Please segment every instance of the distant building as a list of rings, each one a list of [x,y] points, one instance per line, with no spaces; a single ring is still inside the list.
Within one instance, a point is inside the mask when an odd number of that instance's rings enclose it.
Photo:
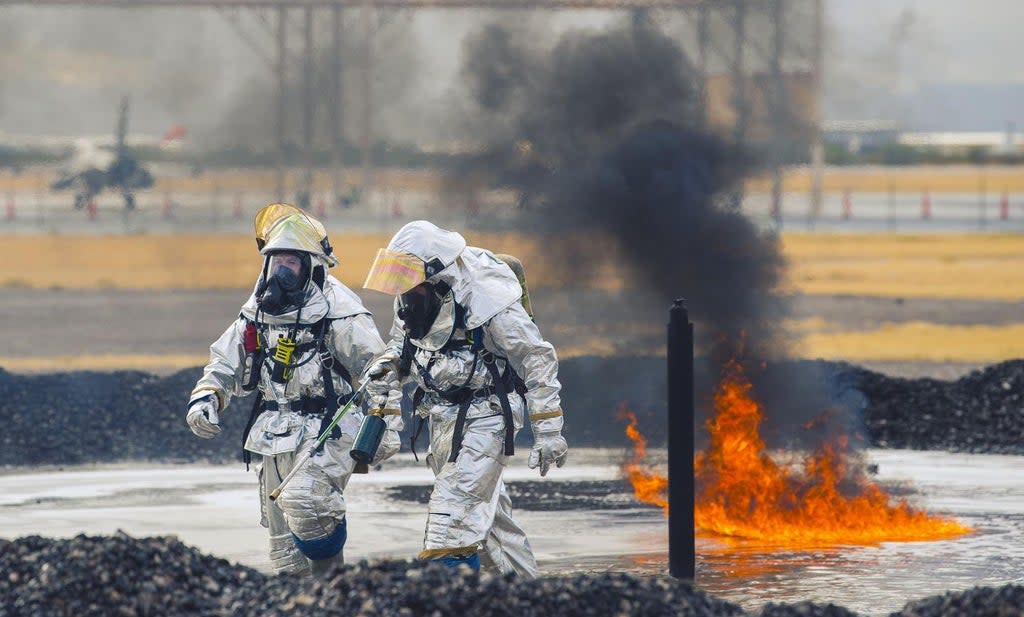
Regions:
[[[1013,155],[1021,153],[1024,148],[1024,136],[1018,133],[1011,125],[1006,131],[1000,132],[993,131],[965,132],[909,132],[900,134],[898,143],[911,147],[934,150],[947,155],[961,155],[980,149],[991,154]]]
[[[844,147],[850,154],[855,154],[865,150],[870,150],[899,141],[900,133],[898,125],[894,122],[878,120],[859,120],[855,121],[827,121],[823,127],[825,143]]]

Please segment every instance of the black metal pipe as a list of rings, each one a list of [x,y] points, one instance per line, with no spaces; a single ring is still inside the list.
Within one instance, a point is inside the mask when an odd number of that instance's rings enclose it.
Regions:
[[[675,300],[670,310],[667,348],[668,394],[669,564],[670,576],[692,580],[695,576],[694,481],[694,333],[683,299]]]

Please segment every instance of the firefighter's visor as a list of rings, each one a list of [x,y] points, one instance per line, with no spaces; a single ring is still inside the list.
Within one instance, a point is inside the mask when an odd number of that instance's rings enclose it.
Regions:
[[[399,295],[426,281],[424,261],[414,255],[383,248],[379,249],[365,281],[363,287],[392,295]]]

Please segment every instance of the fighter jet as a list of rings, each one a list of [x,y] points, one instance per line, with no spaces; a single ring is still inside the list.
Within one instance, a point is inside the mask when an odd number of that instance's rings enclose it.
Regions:
[[[116,140],[112,148],[105,148],[87,139],[78,140],[74,145],[72,154],[58,172],[58,178],[50,187],[54,190],[74,190],[74,208],[81,209],[105,189],[119,191],[123,197],[126,210],[135,209],[135,199],[133,191],[152,187],[154,183],[153,175],[129,154],[125,141],[129,104],[128,98],[123,96],[116,131]]]

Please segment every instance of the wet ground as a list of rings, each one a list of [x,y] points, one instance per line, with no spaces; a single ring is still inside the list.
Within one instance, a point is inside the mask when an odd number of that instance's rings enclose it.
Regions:
[[[951,515],[978,530],[975,534],[951,541],[795,549],[698,537],[698,586],[716,595],[754,609],[767,602],[830,601],[859,612],[877,615],[900,609],[906,601],[950,590],[962,590],[975,586],[1024,582],[1024,457],[871,450],[868,455],[878,466],[878,480],[898,487],[919,506]],[[126,465],[40,470],[4,470],[0,478],[0,514],[5,538],[36,534],[66,538],[79,533],[110,534],[120,529],[136,536],[172,534],[206,552],[267,571],[265,531],[259,527],[254,474],[241,466]],[[576,449],[569,464],[541,481],[520,456],[506,474],[519,521],[525,527],[543,569],[552,574],[625,570],[641,573],[664,573],[667,568],[667,524],[660,510],[634,502],[618,477],[622,451]],[[428,470],[405,455],[376,472],[354,478],[348,492],[350,510],[348,559],[410,557],[419,551],[425,515],[422,499],[431,478]]]

